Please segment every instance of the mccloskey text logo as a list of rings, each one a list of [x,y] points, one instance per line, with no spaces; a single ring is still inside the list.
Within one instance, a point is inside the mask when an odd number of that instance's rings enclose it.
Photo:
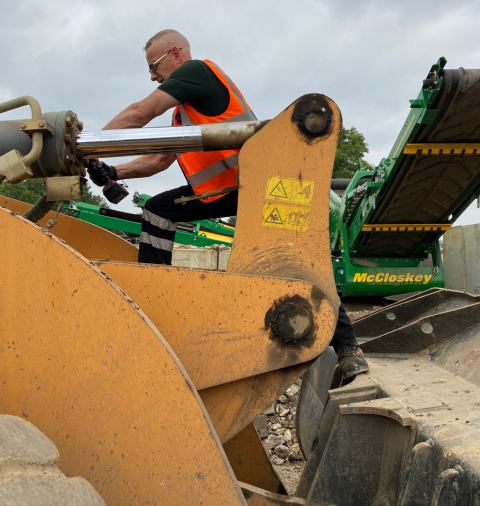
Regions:
[[[393,274],[386,272],[379,272],[375,274],[362,273],[354,273],[353,282],[356,283],[407,283],[428,284],[433,276],[432,274],[415,274],[411,273],[399,274]]]

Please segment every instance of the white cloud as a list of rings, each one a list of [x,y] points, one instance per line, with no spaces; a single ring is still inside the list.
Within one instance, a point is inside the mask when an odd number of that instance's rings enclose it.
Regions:
[[[3,102],[11,99],[12,97],[13,99],[14,94],[13,90],[10,88],[0,86],[0,102]]]

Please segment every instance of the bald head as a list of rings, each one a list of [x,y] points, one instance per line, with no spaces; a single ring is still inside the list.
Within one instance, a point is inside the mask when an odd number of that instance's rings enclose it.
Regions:
[[[166,29],[159,32],[154,35],[147,41],[143,50],[147,51],[150,46],[155,42],[159,42],[163,46],[176,47],[181,48],[190,55],[190,46],[187,38],[179,32],[173,29]]]
[[[150,38],[145,45],[145,53],[148,67],[149,67],[151,80],[161,83],[166,79],[177,69],[187,61],[191,59],[190,48],[188,40],[182,34],[175,30],[171,29],[167,29],[159,32]]]

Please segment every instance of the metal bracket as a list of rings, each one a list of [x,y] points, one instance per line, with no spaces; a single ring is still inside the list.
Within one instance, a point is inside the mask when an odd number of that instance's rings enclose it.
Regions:
[[[20,125],[20,129],[25,132],[29,133],[38,132],[47,133],[52,136],[54,129],[50,124],[44,120],[24,120]]]
[[[81,198],[81,191],[80,176],[59,176],[57,177],[49,177],[45,178],[46,192],[46,202],[69,200],[77,200]]]
[[[37,128],[46,128],[46,122],[43,120],[40,105],[35,98],[28,96],[24,96],[6,102],[0,103],[0,113],[6,112],[26,105],[30,107],[32,115],[32,120],[25,120],[25,127],[28,127],[27,123],[34,122],[37,130],[32,131],[31,135],[32,139],[32,146],[30,152],[21,158],[20,162],[17,161],[18,156],[13,154],[16,150],[6,154],[10,156],[7,168],[10,168],[13,159],[14,169],[14,180],[7,179],[11,182],[18,182],[28,177],[31,172],[29,168],[31,164],[38,160],[43,148],[43,133]],[[44,123],[42,127],[38,123]],[[25,175],[19,179],[22,173]]]
[[[0,156],[0,183],[5,179],[10,183],[17,183],[25,179],[32,177],[32,172],[29,166],[24,163],[24,158],[18,150],[14,149]]]

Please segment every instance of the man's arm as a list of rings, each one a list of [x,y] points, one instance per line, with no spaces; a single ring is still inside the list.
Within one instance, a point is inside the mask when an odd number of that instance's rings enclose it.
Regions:
[[[171,154],[160,154],[156,155],[147,155],[141,156],[129,162],[122,164],[116,166],[117,175],[118,179],[126,179],[147,177],[166,170],[176,159],[175,155]]]
[[[144,126],[157,116],[159,116],[169,109],[179,104],[175,98],[160,89],[156,89],[152,93],[142,100],[134,103],[129,106],[117,115],[105,125],[104,129],[140,128]]]

